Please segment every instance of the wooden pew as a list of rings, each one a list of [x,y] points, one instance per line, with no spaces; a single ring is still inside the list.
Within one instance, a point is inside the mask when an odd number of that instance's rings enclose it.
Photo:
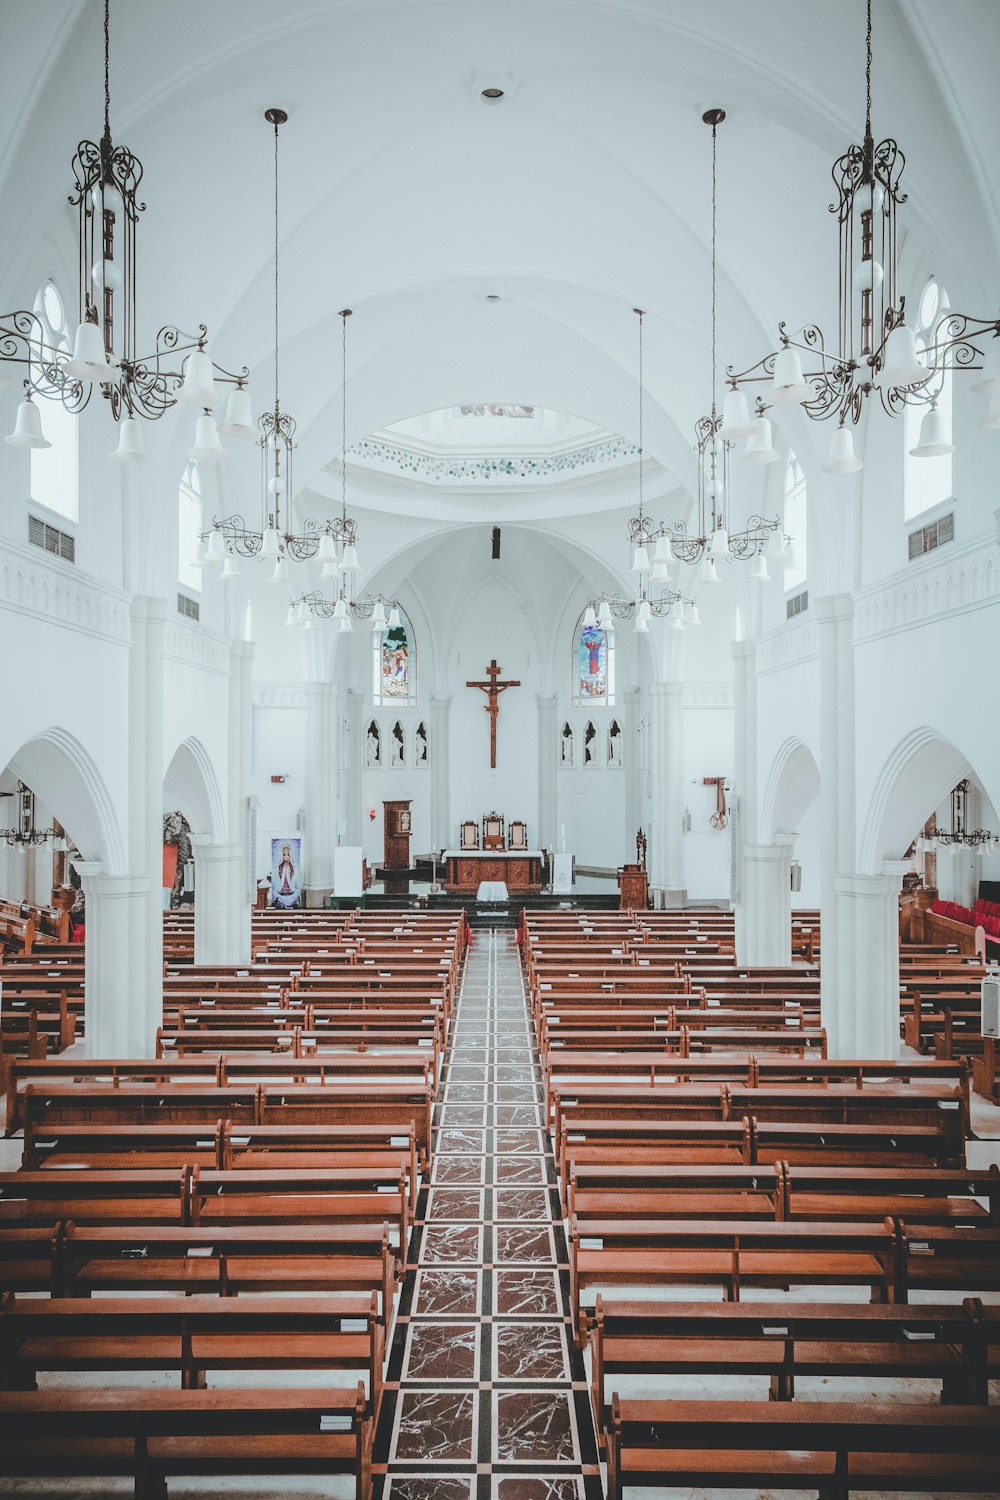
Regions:
[[[844,1500],[853,1490],[954,1491],[995,1495],[997,1466],[1000,1461],[1000,1425],[993,1410],[979,1406],[834,1402],[623,1401],[613,1394],[609,1455],[609,1500],[621,1500],[624,1486],[816,1490],[827,1500]]]
[[[158,1390],[146,1388],[70,1389],[0,1393],[0,1434],[6,1474],[13,1476],[133,1475],[137,1500],[164,1500],[168,1475],[354,1474],[356,1500],[370,1500],[373,1420],[367,1416],[364,1386],[353,1389],[264,1389]]]

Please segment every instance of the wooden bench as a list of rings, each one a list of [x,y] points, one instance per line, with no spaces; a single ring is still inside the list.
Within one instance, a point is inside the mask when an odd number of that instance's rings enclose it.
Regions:
[[[371,1415],[377,1417],[381,1400],[386,1329],[374,1295],[339,1294],[294,1298],[251,1295],[237,1298],[206,1295],[182,1298],[34,1298],[5,1294],[0,1305],[0,1385],[7,1390],[36,1390],[39,1372],[94,1371],[178,1371],[182,1390],[205,1388],[209,1371],[330,1370],[364,1371]]]
[[[0,1437],[5,1472],[11,1477],[132,1475],[137,1500],[166,1500],[166,1478],[173,1475],[354,1474],[356,1500],[370,1500],[373,1420],[366,1415],[364,1386],[353,1389],[258,1389],[162,1390],[139,1388],[82,1390],[78,1388],[0,1393]]]
[[[609,1451],[608,1500],[621,1500],[625,1486],[817,1490],[823,1500],[844,1500],[853,1491],[943,1491],[995,1495],[1000,1451],[1000,1427],[995,1410],[978,1406],[834,1402],[624,1401],[613,1395]]]

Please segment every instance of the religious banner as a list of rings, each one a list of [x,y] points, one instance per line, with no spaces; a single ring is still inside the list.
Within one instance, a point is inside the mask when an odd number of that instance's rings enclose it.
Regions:
[[[272,839],[271,896],[272,905],[284,908],[297,907],[300,902],[301,880],[301,839],[297,837]]]

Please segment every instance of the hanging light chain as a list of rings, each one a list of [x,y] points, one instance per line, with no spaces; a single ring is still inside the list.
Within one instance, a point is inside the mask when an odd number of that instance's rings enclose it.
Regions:
[[[279,400],[279,187],[278,154],[279,121],[276,116],[274,120],[274,372],[275,410],[277,415]]]
[[[347,318],[351,315],[351,309],[345,309],[341,311],[342,323],[342,520],[346,521],[346,477],[347,455],[347,426],[346,422],[347,406],[346,396],[347,382],[346,335]]]
[[[110,136],[110,100],[109,67],[110,35],[109,14],[110,0],[105,0],[104,7],[104,130],[106,136]]]
[[[711,408],[713,421],[716,415],[717,369],[716,313],[717,279],[716,245],[717,241],[717,123],[713,120],[712,127],[711,216]]]
[[[644,449],[643,445],[644,427],[644,374],[643,351],[643,328],[644,310],[640,308],[633,308],[639,319],[638,367],[639,400],[638,404],[639,468],[639,515],[641,520],[644,513]]]
[[[871,113],[872,91],[871,83],[872,67],[872,0],[867,0],[866,55],[866,136],[871,136]]]

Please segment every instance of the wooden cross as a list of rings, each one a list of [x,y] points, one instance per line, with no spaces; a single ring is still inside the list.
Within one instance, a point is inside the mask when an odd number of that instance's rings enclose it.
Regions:
[[[498,681],[501,670],[493,658],[485,670],[490,681],[467,681],[466,687],[479,689],[486,694],[487,700],[485,707],[490,716],[490,768],[496,768],[496,727],[499,708],[499,694],[509,688],[520,686],[520,680]]]

